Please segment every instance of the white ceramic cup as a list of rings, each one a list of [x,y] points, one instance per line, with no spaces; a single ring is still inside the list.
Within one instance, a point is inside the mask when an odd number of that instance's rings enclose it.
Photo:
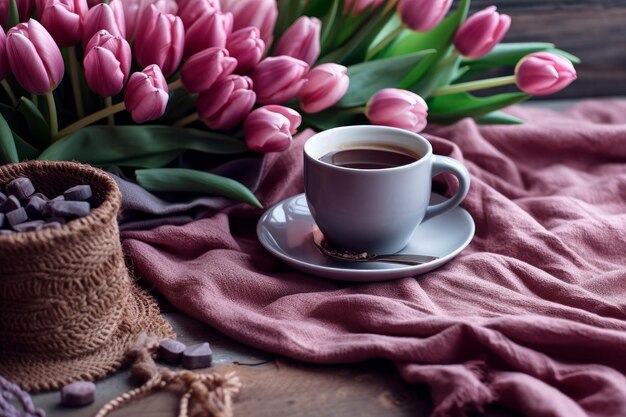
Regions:
[[[420,223],[457,207],[469,192],[470,175],[461,163],[449,157],[434,155],[430,143],[420,135],[404,130],[390,127],[365,125],[334,128],[317,133],[307,141],[304,147],[304,187],[308,206],[315,221],[331,247],[341,250],[382,254],[398,252],[404,248]],[[349,149],[374,149],[400,152],[415,157],[415,161],[404,165],[380,169],[364,169],[343,167],[319,160],[329,153]],[[450,172],[458,178],[459,188],[451,198],[440,204],[429,205],[432,177],[443,172]]]

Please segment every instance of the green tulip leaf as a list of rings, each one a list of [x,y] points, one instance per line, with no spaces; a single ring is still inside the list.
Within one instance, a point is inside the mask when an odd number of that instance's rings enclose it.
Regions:
[[[132,158],[121,160],[116,162],[117,166],[125,167],[146,168],[161,168],[166,166],[178,158],[183,152],[181,151],[169,151],[171,152],[166,152],[142,157]]]
[[[322,28],[320,37],[320,41],[322,54],[326,52],[330,46],[333,39],[333,35],[336,31],[335,24],[338,21],[342,11],[344,2],[343,0],[333,0],[332,5],[322,20]]]
[[[348,75],[350,79],[350,85],[347,92],[337,105],[339,107],[352,107],[364,105],[374,93],[383,88],[393,87],[397,87],[402,80],[405,74],[421,62],[430,55],[436,52],[433,50],[425,50],[403,56],[387,58],[365,62],[348,67]]]
[[[19,162],[18,152],[17,151],[15,141],[11,130],[4,117],[0,114],[0,164],[10,163],[14,163]]]
[[[508,125],[520,125],[524,123],[524,121],[516,117],[501,111],[494,111],[487,114],[475,118],[476,123],[481,124],[489,125],[493,124]]]
[[[232,179],[205,172],[188,169],[176,168],[162,168],[158,169],[150,169],[138,170],[135,172],[137,181],[142,187],[149,191],[183,191],[200,193],[215,194],[223,196],[239,201],[247,203],[258,208],[262,208],[262,205],[253,193],[242,184]]]
[[[40,152],[39,150],[35,148],[23,139],[16,133],[12,132],[16,148],[20,161],[31,160],[36,159]]]
[[[7,26],[6,31],[8,31],[8,28],[11,28],[15,26],[19,23],[20,19],[19,18],[19,14],[16,0],[9,0],[6,25]]]
[[[413,85],[424,77],[434,65],[451,52],[453,37],[461,23],[465,20],[469,9],[470,0],[462,0],[455,11],[443,20],[437,27],[430,31],[422,33],[405,30],[397,39],[385,53],[389,56],[398,56],[426,49],[435,49],[437,52],[428,59],[423,62],[407,75],[403,83],[403,87],[407,88]]]
[[[563,56],[569,60],[574,64],[579,64],[582,62],[580,58],[566,51],[561,50],[557,48],[552,48],[554,49],[550,49],[546,52],[551,52]]]
[[[495,95],[487,97],[477,97],[467,93],[458,93],[454,94],[432,97],[428,101],[429,111],[429,119],[433,121],[452,121],[460,119],[464,117],[479,117],[508,106],[528,99],[530,95],[523,93],[507,93]]]
[[[214,154],[236,154],[246,152],[247,148],[244,143],[225,135],[203,130],[181,127],[153,125],[108,126],[98,125],[83,128],[69,135],[62,138],[43,151],[39,158],[43,160],[75,160],[95,165],[115,165],[120,162],[149,157],[175,151],[183,151],[190,150]]]
[[[28,137],[34,146],[40,149],[44,149],[49,144],[50,136],[50,129],[48,123],[35,104],[26,97],[21,96],[17,106],[17,111],[21,113],[26,120],[29,132]]]

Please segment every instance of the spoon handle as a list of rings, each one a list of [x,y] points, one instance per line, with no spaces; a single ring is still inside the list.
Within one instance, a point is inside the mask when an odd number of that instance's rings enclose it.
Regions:
[[[380,261],[398,263],[412,265],[417,265],[427,263],[439,259],[438,257],[410,254],[392,254],[390,255],[377,255],[370,258],[367,260],[374,261]]]

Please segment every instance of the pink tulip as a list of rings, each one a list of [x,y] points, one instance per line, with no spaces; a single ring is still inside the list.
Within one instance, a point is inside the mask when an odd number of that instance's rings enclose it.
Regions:
[[[386,0],[345,0],[344,5],[344,12],[349,13],[356,15],[360,14],[364,11],[368,9],[375,9],[382,5]]]
[[[272,36],[278,15],[278,10],[276,0],[222,0],[223,11],[232,13],[234,17],[234,24],[233,29],[236,30],[246,27],[253,26],[259,28],[262,38],[266,45],[271,45]]]
[[[481,58],[491,51],[495,45],[499,43],[505,35],[510,26],[511,20],[509,16],[497,13],[495,6],[491,6],[469,17],[459,28],[454,38],[454,43],[457,50],[464,56],[473,59]]]
[[[371,97],[367,104],[366,115],[370,122],[377,125],[385,125],[400,128],[414,132],[420,132],[426,127],[427,121],[427,113],[428,107],[425,101],[418,95],[406,90],[391,88],[387,88],[379,91]]]
[[[85,77],[89,88],[103,97],[109,97],[118,94],[122,89],[128,77],[131,64],[131,51],[128,42],[120,36],[113,36],[105,30],[101,30],[95,34],[89,42],[87,46],[83,62]]]
[[[181,18],[186,29],[187,29],[199,18],[206,13],[220,12],[221,8],[219,0],[179,0],[179,7],[178,14]]]
[[[189,27],[185,36],[185,43],[184,56],[188,57],[207,48],[214,47],[225,48],[228,36],[231,34],[233,25],[233,16],[229,13],[223,14],[219,12],[215,11],[214,12],[206,13],[201,16]]]
[[[17,7],[19,20],[21,22],[29,19],[35,6],[35,0],[16,0]],[[8,12],[10,0],[0,0],[0,24],[5,28],[7,24]]]
[[[44,94],[53,90],[63,78],[64,72],[64,65],[60,50],[46,29],[34,19],[30,19],[27,23],[20,23],[8,31],[6,42],[6,50],[11,70],[18,82],[28,91],[34,94]]]
[[[150,65],[141,72],[135,72],[130,77],[124,93],[124,101],[127,109],[131,114],[132,119],[137,123],[141,123],[161,117],[165,112],[169,97],[167,83],[160,69],[157,65]]]
[[[40,20],[42,24],[49,32],[58,45],[62,47],[72,46],[76,44],[81,40],[83,27],[81,21],[87,10],[87,5],[86,0],[44,0],[43,7],[40,13]]]
[[[202,120],[209,128],[217,130],[228,130],[234,128],[243,121],[253,108],[255,102],[256,96],[252,88],[252,80],[248,77],[233,74],[217,82],[208,90],[202,93],[198,97],[197,104],[198,112]]]
[[[193,93],[200,93],[209,89],[217,81],[231,74],[237,65],[236,59],[230,57],[228,52],[225,48],[213,47],[202,51],[190,57],[184,64],[181,70],[181,80],[186,90]]]
[[[321,21],[313,17],[301,16],[283,34],[275,48],[274,55],[287,55],[301,60],[311,65],[316,61],[320,53],[320,39]]]
[[[126,39],[130,41],[135,39],[137,27],[140,27],[142,21],[144,21],[143,14],[146,13],[150,13],[150,6],[153,5],[159,11],[166,14],[176,15],[178,10],[178,6],[175,0],[123,0],[122,6],[123,4],[126,32]]]
[[[300,92],[300,106],[305,113],[317,113],[334,105],[344,96],[349,86],[349,80],[346,67],[332,63],[326,63],[318,66],[312,69],[307,76],[307,80]]]
[[[540,96],[555,93],[563,89],[574,81],[577,77],[576,71],[572,63],[566,58],[560,55],[546,52],[539,52],[525,56],[517,65],[515,70],[517,86],[523,91],[529,94]]]
[[[443,19],[450,8],[453,0],[400,0],[397,7],[398,12],[403,23],[412,30],[421,32],[431,30],[437,26]]]
[[[260,37],[260,32],[258,28],[254,27],[246,27],[233,32],[227,41],[226,47],[232,57],[236,58],[238,63],[235,72],[242,74],[246,74],[252,70],[260,61],[265,50],[265,43]]]
[[[309,69],[309,65],[298,59],[287,56],[280,56],[276,57],[269,57],[260,62],[250,75],[253,80],[258,101],[263,104],[279,104],[284,103],[297,96],[306,81],[305,77]]]
[[[145,67],[151,64],[157,64],[166,77],[172,75],[177,69],[182,59],[183,53],[185,34],[183,24],[180,18],[173,15],[160,12],[154,5],[150,5],[147,12],[142,15],[142,20],[140,25],[141,29],[137,34],[134,46],[135,58],[141,67]]]
[[[286,150],[290,145],[292,141],[292,136],[296,131],[301,122],[301,116],[295,111],[286,107],[273,105],[259,108],[251,112],[246,119],[244,123],[244,131],[248,148],[254,151],[265,153],[270,152],[278,152]]]
[[[111,35],[125,37],[125,24],[123,11],[120,0],[111,0],[109,4],[101,3],[89,9],[85,14],[83,18],[83,45],[86,45],[98,31],[105,30]]]
[[[6,35],[1,26],[0,28],[0,80],[6,78],[9,73],[10,69],[7,53],[6,39],[7,39]]]

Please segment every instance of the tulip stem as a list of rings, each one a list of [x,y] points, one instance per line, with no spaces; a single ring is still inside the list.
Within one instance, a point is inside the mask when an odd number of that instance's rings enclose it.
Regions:
[[[109,109],[113,106],[112,102],[112,98],[110,96],[104,98],[105,106],[105,108]],[[108,125],[112,126],[115,125],[114,117],[113,114],[115,113],[109,113],[107,116],[107,121]]]
[[[68,51],[70,72],[70,76],[77,117],[80,119],[84,117],[84,110],[79,78],[79,66],[77,58],[76,53],[75,47],[71,46],[73,47],[68,47]]]
[[[191,114],[180,119],[173,124],[175,126],[180,127],[188,125],[195,121],[200,120],[200,118],[199,113],[196,112]]]
[[[0,83],[9,98],[11,102],[13,107],[15,108],[17,104],[16,99],[16,98],[10,85],[5,78]]]
[[[107,107],[99,111],[85,117],[79,120],[72,124],[67,126],[59,132],[58,137],[60,138],[76,131],[108,116],[119,112],[125,110],[125,103],[122,101],[110,107]]]
[[[509,76],[506,76],[488,79],[455,84],[438,88],[431,93],[430,96],[439,96],[483,89],[507,85],[516,83],[516,78],[514,74]]]
[[[53,92],[49,91],[45,96],[46,96],[49,113],[49,123],[51,135],[51,138],[56,139],[58,135],[58,125],[56,104],[54,99]]]
[[[398,36],[405,28],[404,24],[400,24],[397,28],[393,30],[386,36],[372,49],[368,52],[366,60],[369,60],[374,57],[394,40],[398,37]]]
[[[170,92],[171,91],[179,88],[183,86],[181,79],[178,79],[168,84],[168,88]]]

